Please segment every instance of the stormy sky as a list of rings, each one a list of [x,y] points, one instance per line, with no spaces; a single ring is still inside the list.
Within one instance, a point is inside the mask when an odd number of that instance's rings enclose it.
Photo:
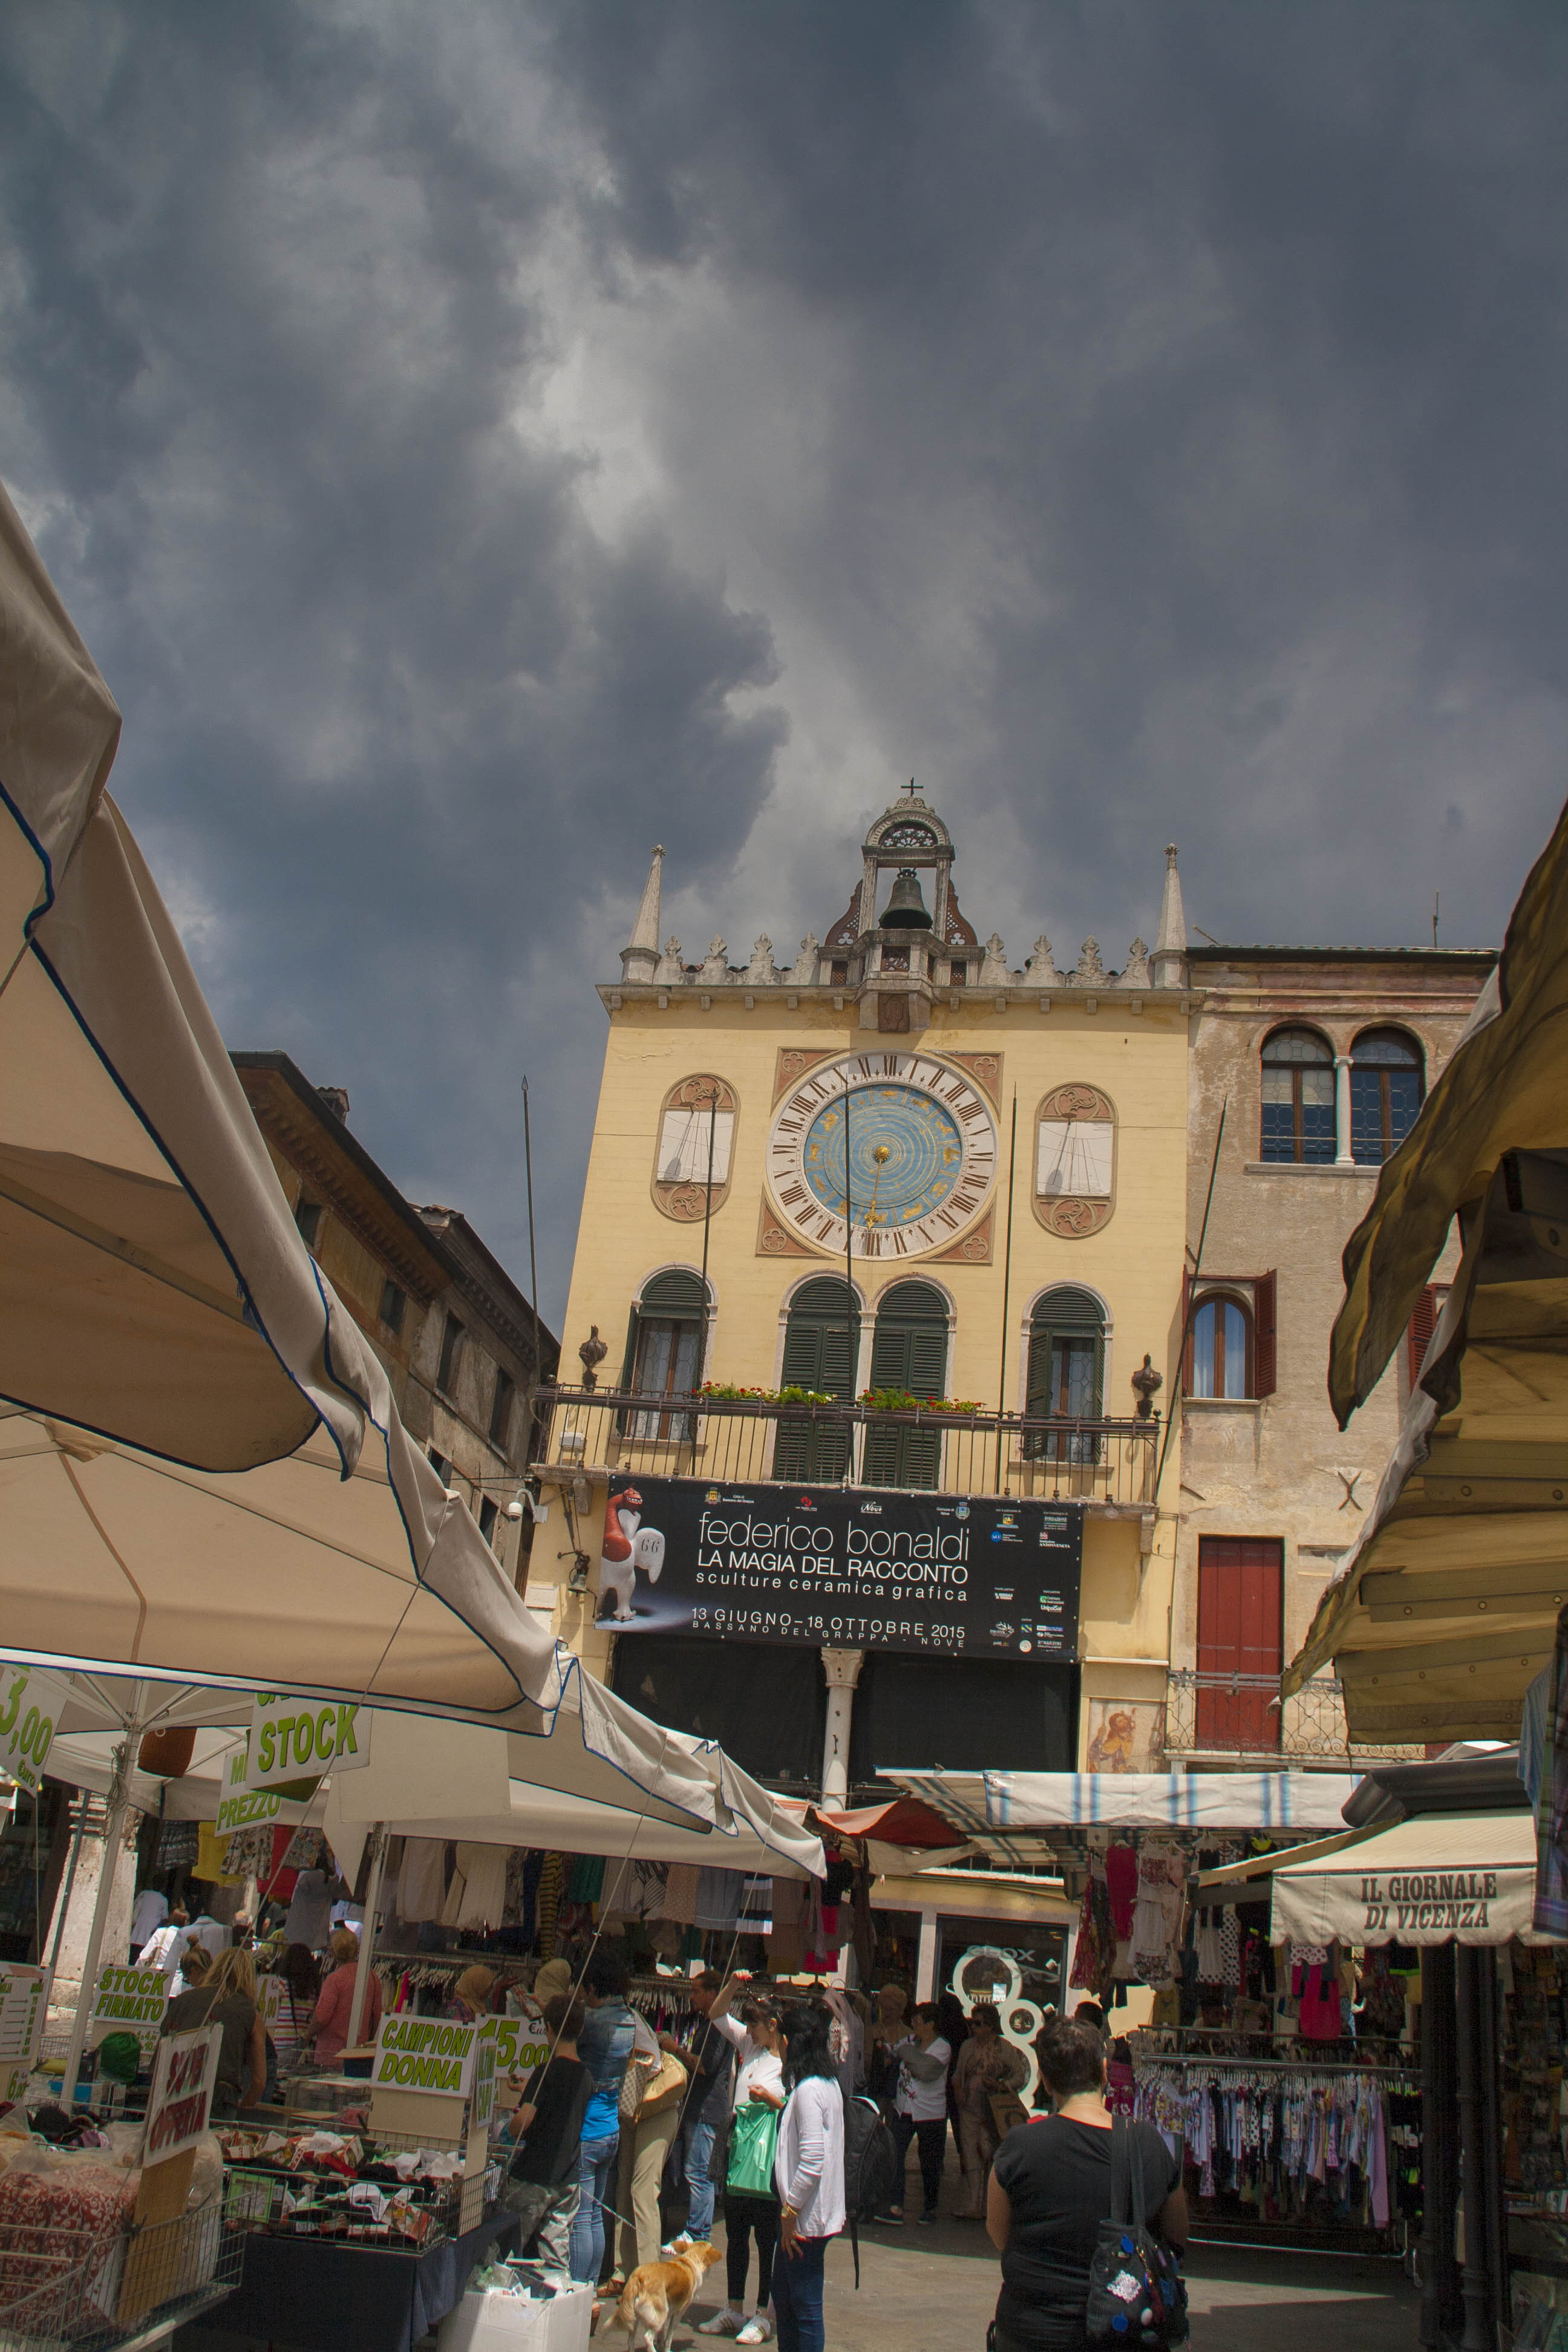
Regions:
[[[114,786],[155,866],[231,1044],[287,1048],[314,1079],[349,1087],[355,1129],[412,1197],[458,1204],[525,1280],[519,1079],[532,1078],[544,1311],[562,1314],[611,979],[655,839],[668,846],[665,923],[695,956],[720,932],[739,962],[763,929],[783,957],[843,910],[864,825],[911,773],[955,829],[964,909],[1019,962],[1042,929],[1066,963],[1092,932],[1112,965],[1155,919],[1163,842],[1180,842],[1189,919],[1219,940],[1420,943],[1440,890],[1445,943],[1491,943],[1565,792],[1568,15],[1554,5],[1289,0],[942,5],[928,0],[460,0],[247,7],[13,0],[0,45],[0,467],[127,717]]]

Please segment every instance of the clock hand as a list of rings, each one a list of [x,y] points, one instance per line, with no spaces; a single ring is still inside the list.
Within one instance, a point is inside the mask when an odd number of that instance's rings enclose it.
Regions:
[[[872,1155],[876,1169],[871,1202],[867,1213],[866,1222],[868,1226],[881,1222],[877,1213],[877,1201],[881,1170],[890,1157],[890,1148],[885,1144],[880,1144],[874,1148]]]

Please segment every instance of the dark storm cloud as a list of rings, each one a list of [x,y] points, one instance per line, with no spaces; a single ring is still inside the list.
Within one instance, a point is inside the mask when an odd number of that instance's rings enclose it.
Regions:
[[[1152,919],[1163,840],[1182,840],[1190,914],[1217,936],[1419,940],[1440,886],[1447,937],[1493,937],[1562,796],[1564,734],[1564,19],[1545,7],[860,5],[595,5],[527,8],[31,6],[13,12],[0,116],[0,460],[128,717],[116,785],[169,888],[231,1040],[279,1045],[353,1095],[355,1126],[409,1191],[462,1204],[508,1263],[522,1265],[517,1077],[533,1074],[550,1306],[559,1313],[603,1031],[591,981],[608,977],[655,837],[687,940],[820,931],[847,898],[858,825],[915,769],[956,827],[965,908],[1019,960],[1040,927],[1067,956],[1093,929],[1111,960]]]

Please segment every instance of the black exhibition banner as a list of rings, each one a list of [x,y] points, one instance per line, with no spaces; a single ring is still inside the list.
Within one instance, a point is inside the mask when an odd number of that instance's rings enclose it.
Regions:
[[[1077,1502],[825,1486],[743,1486],[615,1473],[611,1477],[601,1540],[598,1621],[602,1628],[870,1649],[1072,1662],[1077,1656],[1084,1506]]]

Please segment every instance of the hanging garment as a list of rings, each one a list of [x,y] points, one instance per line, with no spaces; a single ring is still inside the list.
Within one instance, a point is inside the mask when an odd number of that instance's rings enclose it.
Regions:
[[[668,1866],[662,1864],[621,1861],[613,1864],[607,1875],[600,1909],[602,1926],[620,1918],[639,1923],[663,1916]]]
[[[157,1867],[162,1870],[171,1870],[195,1863],[199,1846],[199,1825],[193,1822],[164,1822],[160,1831],[157,1853]]]
[[[776,1878],[772,1883],[772,1928],[766,1949],[771,1972],[793,1974],[804,1969],[805,1923],[807,1916],[807,1891],[803,1882]]]
[[[1131,1844],[1118,1843],[1109,1848],[1105,1857],[1106,1876],[1112,1927],[1119,1942],[1131,1939],[1139,1885],[1139,1865],[1137,1852]]]
[[[460,1929],[477,1929],[500,1927],[504,1913],[508,1848],[466,1842],[457,1846],[455,1873],[441,1916],[442,1926]]]
[[[1199,1914],[1194,1944],[1198,1980],[1202,1984],[1219,1986],[1223,1980],[1223,1961],[1222,1940],[1218,1910],[1209,1909]]]
[[[685,1926],[695,1925],[700,1869],[696,1864],[675,1864],[670,1866],[667,1879],[662,1916]]]
[[[286,1866],[298,1870],[322,1868],[328,1858],[327,1842],[321,1830],[300,1827],[294,1831],[285,1857]]]
[[[705,1867],[700,1870],[696,1906],[695,1926],[710,1930],[734,1929],[738,1921],[742,1885],[742,1874],[729,1870]]]
[[[253,1875],[261,1881],[267,1876],[272,1855],[273,1831],[270,1824],[262,1822],[235,1832],[219,1844],[224,1870],[230,1878],[243,1880]]]
[[[1116,1954],[1116,1940],[1111,1921],[1104,1856],[1090,1855],[1089,1881],[1082,1898],[1074,1961],[1069,1980],[1070,1988],[1089,1990],[1103,2003],[1109,1999]]]
[[[440,1919],[447,1892],[446,1845],[445,1841],[410,1837],[405,1840],[403,1864],[397,1887],[396,1908],[399,1916],[412,1924]]]
[[[330,1931],[331,1899],[326,1873],[319,1868],[300,1871],[284,1929],[286,1944],[302,1943],[311,1951],[319,1951],[326,1945]]]
[[[1170,1878],[1168,1852],[1146,1846],[1139,1860],[1139,1883],[1131,1940],[1131,1976],[1154,1986],[1173,1981],[1176,1972],[1175,1946],[1180,1926],[1182,1901],[1180,1890]]]
[[[224,1852],[228,1841],[216,1839],[216,1823],[203,1822],[199,1826],[198,1848],[193,1874],[205,1883],[222,1885],[243,1885],[245,1873],[235,1874],[225,1869]]]
[[[602,1893],[605,1864],[603,1856],[579,1856],[574,1858],[564,1895],[564,1899],[576,1903],[593,1903],[599,1900]],[[690,1869],[694,1893],[697,1866],[691,1864]],[[673,1867],[669,1875],[672,1884],[677,1874]],[[667,1910],[666,1916],[683,1916],[671,1914]]]
[[[546,1958],[553,1957],[557,1939],[558,1920],[564,1892],[567,1857],[560,1852],[552,1852],[542,1857],[542,1865],[533,1892],[537,1938],[542,1956]]]

